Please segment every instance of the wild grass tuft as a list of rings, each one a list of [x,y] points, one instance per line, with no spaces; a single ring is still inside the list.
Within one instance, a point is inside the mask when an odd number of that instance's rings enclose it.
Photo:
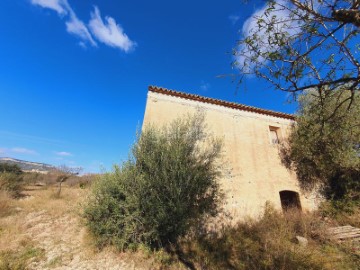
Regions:
[[[182,242],[182,248],[185,260],[193,263],[195,269],[262,269],[266,270],[277,269],[356,269],[360,262],[343,246],[331,242],[327,240],[324,234],[324,223],[318,216],[310,214],[302,214],[297,211],[291,211],[284,214],[276,211],[268,205],[264,216],[259,220],[249,220],[240,222],[235,226],[225,226],[223,230],[218,232],[200,236],[192,241],[187,239]],[[296,236],[300,236],[305,237],[309,242],[306,246],[302,246],[296,241]]]

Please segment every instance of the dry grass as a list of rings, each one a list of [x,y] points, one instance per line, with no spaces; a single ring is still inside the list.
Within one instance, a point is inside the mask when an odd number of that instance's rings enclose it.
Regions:
[[[360,264],[360,259],[352,249],[351,245],[347,245],[330,242],[325,234],[326,228],[329,225],[323,221],[317,213],[309,214],[300,214],[297,212],[290,212],[285,215],[277,212],[270,208],[262,219],[258,220],[249,220],[239,223],[234,227],[225,227],[222,231],[209,235],[203,235],[194,240],[185,239],[182,243],[182,251],[184,259],[192,263],[193,267],[197,269],[281,269],[357,269]],[[306,247],[299,245],[296,240],[296,236],[301,236],[307,238],[308,242]]]
[[[182,240],[179,253],[169,253],[162,250],[152,251],[143,245],[135,252],[120,253],[111,246],[101,250],[96,249],[94,238],[85,230],[81,216],[82,207],[89,192],[87,188],[75,187],[64,186],[60,199],[56,198],[57,186],[27,186],[24,190],[24,196],[20,199],[13,199],[4,192],[0,192],[0,269],[109,269],[186,269],[184,262],[192,269],[356,269],[360,263],[360,258],[353,254],[352,245],[341,245],[328,241],[324,233],[326,226],[333,225],[336,220],[331,222],[317,213],[306,215],[300,215],[296,213],[289,213],[285,216],[270,209],[261,221],[248,220],[233,227],[224,226],[220,232]],[[295,238],[296,234],[305,237],[309,240],[308,246],[303,248],[296,243]],[[352,215],[344,214],[349,219],[356,221],[359,209],[355,208]]]
[[[0,193],[0,270],[15,269],[77,269],[81,268],[92,269],[181,269],[180,264],[174,263],[171,267],[169,261],[170,256],[163,251],[153,253],[143,248],[137,251],[125,253],[119,253],[115,248],[109,247],[99,251],[96,247],[94,240],[84,227],[81,215],[83,204],[87,197],[89,189],[85,188],[64,186],[60,197],[56,197],[57,191],[57,186],[25,186],[22,199],[13,199],[5,193]]]
[[[8,193],[4,191],[0,191],[0,218],[5,217],[11,214],[13,209],[12,208],[10,203],[11,199],[11,198],[8,194]]]
[[[54,198],[57,188],[53,187],[46,189],[39,189],[36,187],[28,186],[25,190],[26,196],[19,200],[8,198],[0,205],[6,205],[6,208],[15,209],[12,213],[0,219],[1,236],[0,241],[0,258],[3,263],[2,268],[6,269],[5,262],[13,261],[18,262],[10,267],[20,269],[25,265],[32,265],[31,269],[40,269],[57,266],[61,266],[62,262],[68,263],[75,256],[77,251],[82,250],[82,255],[85,260],[89,247],[82,243],[82,236],[87,233],[82,228],[79,217],[80,204],[86,196],[86,191],[78,188],[74,189],[64,188],[64,192],[60,198]],[[30,260],[29,256],[22,255],[24,253],[28,254],[35,250],[43,250],[43,259],[36,261]],[[33,252],[35,255],[39,252]]]
[[[356,227],[360,227],[360,200],[359,199],[355,200],[337,201],[332,201],[324,202],[318,211],[320,215],[327,219],[331,223],[335,226],[339,226],[350,225]]]

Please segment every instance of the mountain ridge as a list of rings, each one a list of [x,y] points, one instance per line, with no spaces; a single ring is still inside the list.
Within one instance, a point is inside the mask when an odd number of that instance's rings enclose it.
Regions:
[[[9,157],[0,157],[0,163],[5,163],[18,165],[23,171],[28,171],[45,172],[43,173],[48,172],[55,169],[56,167],[52,165],[44,163],[27,161],[19,159],[17,159]]]

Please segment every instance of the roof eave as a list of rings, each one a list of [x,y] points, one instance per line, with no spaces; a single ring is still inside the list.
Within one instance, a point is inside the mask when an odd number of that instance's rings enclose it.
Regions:
[[[162,94],[186,99],[211,104],[217,105],[230,108],[246,111],[277,117],[291,120],[295,120],[295,116],[291,114],[288,114],[280,112],[273,111],[245,105],[237,103],[229,102],[222,100],[204,97],[203,96],[172,90],[161,87],[153,86],[149,86],[148,91]]]

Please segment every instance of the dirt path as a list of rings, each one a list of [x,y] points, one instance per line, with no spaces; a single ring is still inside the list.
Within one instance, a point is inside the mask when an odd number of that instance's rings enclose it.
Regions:
[[[135,269],[135,264],[126,263],[117,256],[108,251],[106,251],[96,254],[92,254],[84,244],[84,239],[86,235],[85,229],[80,226],[78,219],[68,215],[64,215],[54,220],[52,216],[43,211],[29,213],[25,218],[25,226],[28,228],[26,234],[36,243],[38,247],[44,250],[44,259],[38,262],[34,262],[28,267],[32,269],[44,269],[48,268],[57,269],[129,269]]]
[[[18,212],[0,220],[0,229],[1,233],[0,246],[0,251],[5,252],[11,251],[20,253],[24,246],[31,244],[32,250],[40,251],[41,255],[37,255],[27,261],[27,269],[112,269],[117,270],[152,269],[151,263],[135,255],[131,256],[110,250],[97,251],[94,247],[90,237],[81,221],[79,214],[79,204],[85,195],[86,191],[73,189],[64,190],[64,196],[60,199],[55,199],[51,197],[53,193],[51,190],[33,190],[28,192],[29,197],[15,203],[14,207]]]

